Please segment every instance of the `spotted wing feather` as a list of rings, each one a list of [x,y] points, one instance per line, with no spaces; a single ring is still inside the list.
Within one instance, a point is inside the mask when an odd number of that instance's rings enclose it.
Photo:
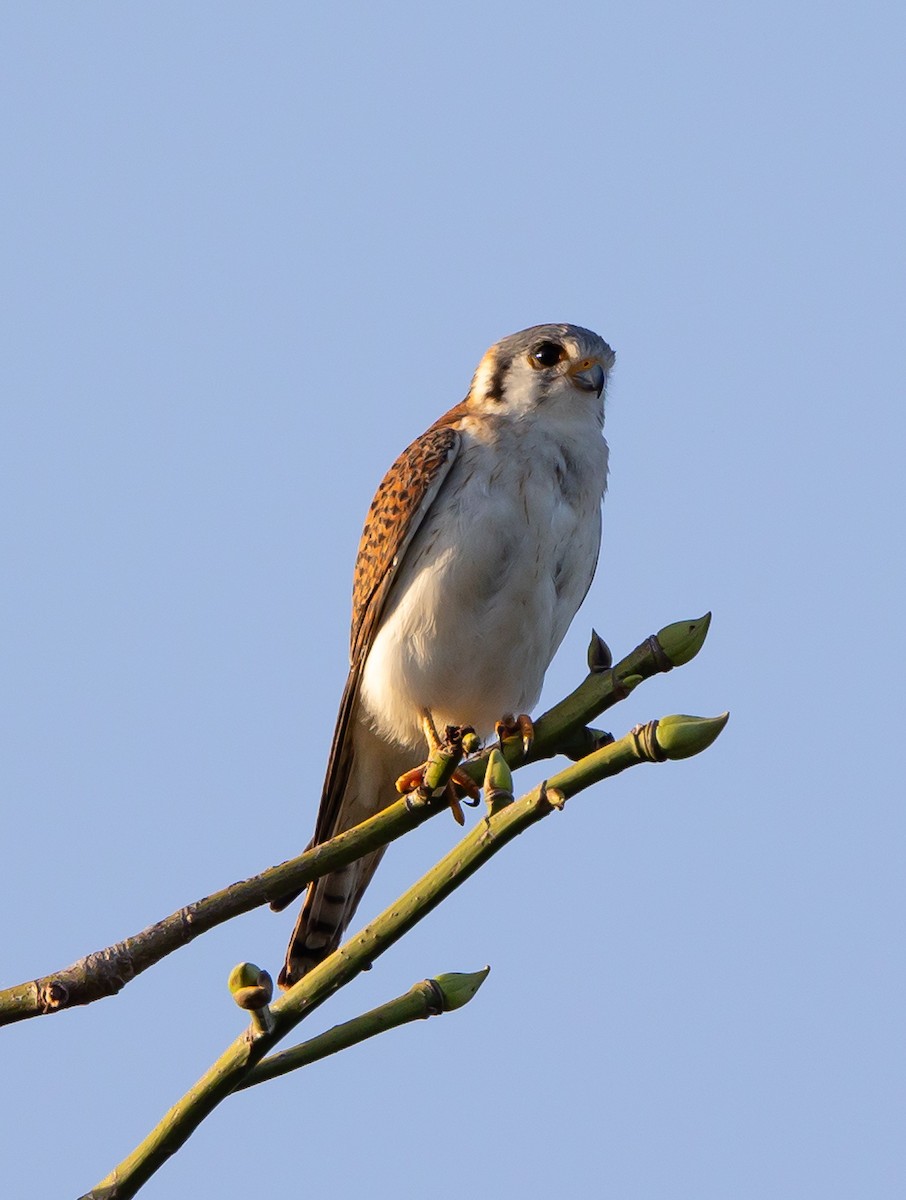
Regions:
[[[342,801],[351,766],[350,724],[354,717],[362,670],[392,586],[407,549],[438,493],[457,456],[461,435],[443,418],[402,452],[381,482],[370,507],[361,536],[354,573],[352,625],[350,643],[350,667],[336,723],[312,845],[319,844],[338,833]],[[295,897],[285,897],[276,903],[282,908]]]
[[[407,549],[435,499],[456,458],[461,438],[449,422],[456,410],[450,412],[400,454],[377,490],[363,529],[354,574],[350,665],[333,738],[312,845],[328,840],[346,827],[343,808],[353,766],[353,725],[355,721],[362,670],[396,576]],[[309,887],[290,942],[285,964],[278,981],[284,988],[296,980],[336,945],[384,851],[378,850],[339,874],[328,876]],[[325,901],[335,906],[332,894],[346,895],[343,914],[335,922],[333,937],[313,953],[307,943],[311,930],[329,926],[322,909]],[[272,908],[282,909],[299,893],[272,902]]]
[[[370,647],[390,589],[406,551],[434,500],[456,457],[460,439],[458,432],[448,425],[437,424],[417,439],[399,456],[382,481],[371,504],[360,540],[353,581],[353,612],[350,643],[350,660],[352,668]]]

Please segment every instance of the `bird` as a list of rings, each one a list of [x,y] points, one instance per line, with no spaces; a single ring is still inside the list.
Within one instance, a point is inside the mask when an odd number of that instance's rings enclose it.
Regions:
[[[342,696],[311,846],[317,845],[372,816],[397,798],[396,782],[440,728],[472,726],[482,737],[536,705],[547,669],[591,583],[598,562],[609,450],[603,435],[605,387],[616,356],[598,334],[573,324],[542,324],[502,338],[481,357],[465,399],[444,414],[398,456],[376,491],[364,524],[354,570],[349,672]],[[383,853],[381,849],[309,885],[278,982],[287,989],[337,948]],[[295,898],[296,893],[272,902],[278,910]],[[519,727],[531,731],[527,716]]]

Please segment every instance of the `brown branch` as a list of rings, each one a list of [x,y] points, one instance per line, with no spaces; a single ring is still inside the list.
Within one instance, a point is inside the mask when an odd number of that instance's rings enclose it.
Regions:
[[[83,1005],[118,993],[129,981],[168,955],[218,925],[306,886],[310,882],[396,839],[448,807],[443,798],[414,802],[401,798],[386,809],[353,829],[288,861],[189,904],[138,933],[107,948],[89,954],[59,972],[0,991],[0,1025]]]

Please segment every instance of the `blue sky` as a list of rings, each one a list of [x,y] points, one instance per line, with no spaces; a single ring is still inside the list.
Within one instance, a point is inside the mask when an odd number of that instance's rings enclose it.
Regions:
[[[474,1004],[228,1101],[142,1193],[171,1200],[250,1189],[351,1194],[607,1195],[621,1200],[902,1196],[904,791],[897,761],[903,705],[903,12],[894,4],[494,4],[445,8],[411,5],[27,5],[3,15],[2,513],[2,789],[5,865],[0,882],[5,984],[41,975],[136,931],[189,901],[295,853],[308,839],[345,667],[351,570],[362,517],[393,455],[464,394],[478,357],[497,338],[534,322],[570,320],[597,329],[617,351],[606,422],[612,468],[599,575],[549,675],[542,708],[578,683],[592,624],[620,656],[664,623],[714,610],[712,634],[697,661],[640,689],[608,718],[615,733],[666,712],[733,713],[722,739],[698,760],[637,770],[580,798],[524,837],[314,1019],[319,1030],[441,971],[493,968]],[[241,958],[278,968],[292,919],[262,911],[216,931],[100,1005],[5,1029],[0,1194],[78,1195],[109,1171],[241,1028],[224,980]],[[376,913],[452,844],[454,824],[437,820],[388,854],[361,913]]]

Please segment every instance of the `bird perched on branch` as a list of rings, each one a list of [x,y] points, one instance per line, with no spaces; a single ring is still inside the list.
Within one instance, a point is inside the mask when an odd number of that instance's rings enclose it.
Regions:
[[[599,553],[608,451],[603,435],[604,389],[615,354],[597,334],[575,325],[553,324],[533,327],[503,339],[487,351],[475,372],[468,395],[401,453],[380,484],[366,518],[354,571],[350,666],[333,740],[312,845],[319,844],[381,810],[397,797],[395,782],[445,726],[469,725],[484,734],[531,710],[538,699],[546,671],[590,585]],[[280,983],[287,988],[336,948],[382,855],[382,849],[310,885],[288,949]],[[521,731],[531,737],[529,718],[520,717]]]

